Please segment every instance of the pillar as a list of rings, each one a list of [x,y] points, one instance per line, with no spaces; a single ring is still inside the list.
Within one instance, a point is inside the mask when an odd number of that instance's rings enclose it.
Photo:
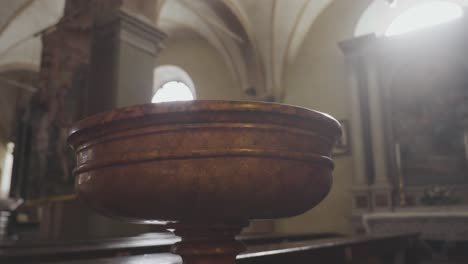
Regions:
[[[136,17],[124,10],[119,9],[96,20],[92,34],[90,76],[85,110],[88,115],[118,107],[122,107],[137,104],[150,103],[153,93],[153,74],[156,58],[159,52],[165,34],[156,28],[149,22]]]
[[[392,209],[392,185],[389,180],[389,167],[388,163],[389,157],[387,157],[386,132],[385,130],[386,126],[384,122],[384,105],[382,90],[379,75],[379,63],[376,54],[373,56],[369,57],[366,63],[366,67],[369,98],[369,119],[372,138],[372,151],[374,158],[374,180],[371,187],[372,199],[372,206],[374,211],[387,211]]]

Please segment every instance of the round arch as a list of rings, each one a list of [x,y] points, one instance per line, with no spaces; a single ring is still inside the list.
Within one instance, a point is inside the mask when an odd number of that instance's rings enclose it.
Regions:
[[[155,68],[154,72],[153,91],[153,95],[161,88],[166,84],[172,82],[180,82],[186,85],[190,90],[195,100],[197,97],[195,86],[189,74],[185,70],[178,66],[174,65],[162,65]]]

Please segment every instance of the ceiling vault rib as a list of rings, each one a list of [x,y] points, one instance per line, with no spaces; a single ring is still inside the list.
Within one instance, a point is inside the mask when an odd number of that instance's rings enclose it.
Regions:
[[[34,38],[39,37],[40,37],[45,34],[52,32],[56,30],[58,25],[62,23],[64,23],[64,21],[68,21],[84,11],[84,8],[76,10],[71,14],[66,17],[62,14],[61,17],[58,21],[53,24],[42,29],[32,33],[32,34],[18,40],[10,45],[6,48],[4,50],[0,51],[0,59],[7,55],[10,51],[15,49],[17,46],[22,44],[22,43]]]
[[[232,11],[239,20],[245,31],[247,35],[250,48],[254,55],[253,59],[255,63],[255,67],[258,73],[255,83],[258,86],[258,76],[260,76],[261,82],[265,85],[266,79],[266,71],[265,66],[263,62],[259,53],[257,40],[256,39],[249,20],[248,18],[238,5],[232,2],[237,0],[222,0],[225,5]],[[248,73],[249,77],[248,78],[250,83],[250,73]],[[251,83],[248,85],[252,85]],[[257,88],[259,87],[254,87]]]
[[[290,52],[290,48],[292,40],[297,30],[300,21],[301,21],[307,7],[311,1],[305,1],[303,5],[300,10],[300,12],[296,17],[292,28],[288,35],[286,48],[285,49],[282,60],[283,65],[282,76],[281,80],[284,80],[286,76],[286,69],[288,65],[287,62],[287,58]],[[286,94],[286,90],[285,87],[281,87],[280,96],[279,100],[283,102]]]
[[[275,47],[276,49],[275,42],[275,17],[276,10],[277,0],[273,0],[272,5],[270,19],[271,19],[270,24],[271,24],[270,45],[270,51],[271,61],[270,70],[271,78],[270,76],[271,82],[271,88],[270,95],[274,97],[277,86],[275,79],[275,69],[277,65],[276,66],[275,59]]]
[[[28,1],[21,5],[8,20],[1,28],[0,26],[0,38],[2,34],[3,35],[4,32],[10,25],[15,19],[17,17],[31,5],[35,0],[28,0]]]
[[[236,66],[236,64],[233,56],[228,48],[220,37],[216,31],[214,31],[214,35],[217,37],[220,42],[220,43],[226,51],[226,53],[228,56],[231,62],[232,67],[234,71],[234,75],[236,76],[239,83],[242,83],[242,76],[239,69]],[[248,88],[246,87],[240,87],[242,90],[243,91]]]
[[[18,40],[13,43],[0,52],[0,59],[7,55],[10,51],[14,50],[17,46],[21,45],[22,43],[34,38],[37,37],[41,36],[42,34],[51,30],[55,29],[56,25],[55,23],[54,25],[38,31],[33,33],[33,34],[25,36],[25,37]]]
[[[193,12],[202,20],[218,29],[240,43],[243,43],[244,41],[242,38],[223,25],[221,25],[215,21],[210,17],[201,15],[197,10],[197,8],[195,7],[187,1],[183,0],[180,0],[180,2]]]
[[[261,54],[259,54],[258,43],[248,17],[242,10],[243,9],[234,3],[238,3],[237,0],[221,0],[233,13],[239,20],[247,35],[247,40],[249,47],[253,53],[253,59],[255,63],[255,67],[258,73],[256,76],[256,81],[255,85],[259,85],[259,78],[264,85],[259,86],[263,87],[265,92],[268,93],[268,91],[265,85],[267,77],[264,61],[262,58]],[[250,77],[248,77],[250,83]],[[248,84],[252,86],[252,83]],[[247,74],[250,76],[250,73]]]
[[[213,34],[219,42],[225,51],[230,61],[230,63],[234,72],[234,78],[235,78],[240,82],[242,82],[242,76],[239,70],[236,66],[236,64],[234,58],[229,50],[226,46],[222,39],[219,35],[215,30],[212,30]],[[185,5],[186,8],[192,12],[202,21],[208,23],[204,20],[202,15],[196,11],[190,6]],[[242,91],[248,87],[241,87]],[[165,18],[166,22],[167,20],[171,21],[172,19]],[[180,26],[184,24],[179,22]],[[192,27],[188,26],[186,27],[190,28]]]
[[[244,29],[249,39],[250,40],[253,34],[253,32],[248,19],[245,14],[241,11],[237,5],[236,5],[231,1],[237,1],[235,0],[221,0],[231,11],[237,18]]]
[[[161,11],[166,1],[167,0],[159,0],[158,2],[157,0],[156,9],[156,13],[154,23],[158,23],[156,22],[159,20]]]
[[[38,89],[39,88],[30,85],[13,80],[3,77],[0,76],[0,82],[7,84],[7,86],[0,86],[1,87],[8,87],[8,86],[20,88],[29,92],[33,93],[37,91]]]

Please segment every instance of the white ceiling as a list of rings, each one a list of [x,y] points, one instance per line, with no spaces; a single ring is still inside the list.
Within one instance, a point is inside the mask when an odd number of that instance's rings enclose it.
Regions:
[[[51,0],[15,1],[1,1],[0,8],[0,65],[18,64],[34,66],[38,66],[40,61],[41,43],[40,38],[34,34],[47,27],[56,23],[63,13],[64,0]],[[3,13],[7,17],[2,17]]]
[[[188,31],[195,32],[208,40],[221,55],[227,64],[229,68],[233,78],[237,79],[243,89],[255,87],[259,96],[273,96],[278,98],[282,93],[284,71],[290,62],[294,60],[310,27],[318,16],[333,0],[138,0],[141,1],[156,1],[155,22],[160,28],[171,36],[177,36],[181,32]],[[0,1],[0,65],[13,64],[39,65],[41,46],[40,38],[33,34],[57,22],[63,12],[64,0],[15,0],[15,1]]]
[[[285,70],[296,57],[311,26],[317,18],[333,0],[128,0],[123,3],[129,2],[136,6],[155,6],[154,14],[146,9],[140,12],[154,19],[155,24],[172,37],[181,37],[187,31],[201,35],[217,50],[227,64],[231,74],[240,84],[242,89],[255,88],[258,96],[273,97],[280,101],[284,90],[283,79]],[[2,0],[0,4],[0,70],[7,65],[24,65],[38,69],[41,50],[40,36],[34,34],[58,21],[62,15],[65,0]],[[415,4],[430,0],[398,0],[396,6],[389,6],[386,0],[369,0],[370,5],[362,16],[356,28],[356,36],[373,32],[381,33],[398,14]],[[444,0],[464,5],[468,5],[468,0]],[[350,0],[334,0],[338,1],[352,1]]]
[[[3,1],[2,4],[2,8],[0,8],[0,29],[1,29],[5,28],[14,16],[22,9],[26,7],[30,4],[31,0],[18,0],[16,1]]]
[[[159,6],[158,26],[169,35],[178,33],[182,28],[188,28],[198,33],[209,41],[220,53],[229,66],[231,73],[241,84],[243,89],[256,86],[258,93],[268,96],[280,97],[282,93],[284,71],[288,64],[293,61],[311,25],[322,11],[329,5],[332,0],[193,0],[164,0]]]

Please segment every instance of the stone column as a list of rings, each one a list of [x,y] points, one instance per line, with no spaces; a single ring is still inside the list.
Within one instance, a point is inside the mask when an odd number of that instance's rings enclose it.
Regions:
[[[372,149],[374,164],[374,180],[371,188],[372,190],[372,206],[374,211],[389,210],[392,208],[392,186],[389,180],[388,161],[385,136],[386,136],[383,109],[382,105],[384,105],[382,91],[381,82],[379,76],[380,72],[377,54],[374,54],[366,60],[366,66],[369,100],[369,119],[372,137]]]
[[[353,162],[353,185],[352,189],[353,195],[353,210],[354,214],[360,214],[369,211],[371,207],[371,204],[369,188],[369,176],[367,170],[363,125],[361,111],[362,97],[360,96],[359,67],[359,62],[361,58],[358,56],[352,55],[346,58],[350,93],[349,92],[350,100],[349,106],[350,118],[350,142],[352,142],[352,147],[351,147]]]
[[[373,35],[368,35],[339,43],[340,47],[345,55],[347,64],[350,94],[349,111],[351,115],[350,119],[354,177],[352,190],[353,194],[353,221],[356,229],[362,228],[361,214],[376,210],[389,210],[392,205],[392,189],[389,183],[384,119],[382,105],[381,82],[379,74],[378,39]]]
[[[144,5],[155,1],[137,0],[66,0],[64,15],[56,26],[42,34],[43,46],[40,75],[38,84],[39,88],[31,105],[32,118],[28,119],[34,132],[29,141],[31,163],[23,173],[17,175],[18,184],[13,185],[12,195],[29,199],[49,197],[57,194],[73,193],[73,178],[71,172],[74,165],[68,154],[70,149],[66,141],[69,124],[86,116],[89,110],[88,97],[95,111],[108,110],[98,103],[119,94],[123,98],[123,93],[114,92],[115,87],[123,88],[123,84],[136,90],[138,86],[149,87],[153,77],[154,58],[157,53],[157,45],[164,34],[153,28],[149,22],[144,22],[118,9],[127,8],[137,13],[142,8],[146,8],[147,13],[139,13],[150,19],[155,10]],[[89,213],[86,211],[77,215],[66,213],[74,208],[74,202],[54,200],[47,205],[44,214],[48,216],[41,222],[40,233],[46,238],[72,238],[79,235],[84,236],[96,222],[88,221]],[[99,80],[103,86],[88,87],[89,79]],[[74,227],[71,233],[65,233],[65,227]],[[120,106],[112,100],[112,104],[102,105],[111,107]],[[115,77],[115,82],[108,81]],[[55,186],[52,193],[50,186]],[[101,98],[98,93],[106,95]],[[46,162],[51,159],[55,162]]]
[[[365,73],[364,63],[365,57],[363,53],[363,43],[368,42],[367,38],[342,42],[340,43],[340,47],[345,55],[345,59],[347,70],[349,91],[349,102],[348,107],[350,115],[350,135],[351,149],[353,161],[353,185],[351,189],[353,198],[352,203],[352,219],[353,227],[356,233],[360,233],[364,232],[364,228],[361,215],[372,210],[372,204],[370,188],[370,181],[373,177],[373,163],[371,149],[371,143],[369,140],[371,137],[368,125],[368,111],[367,80]]]
[[[85,109],[87,115],[108,110],[117,107],[122,107],[137,104],[150,103],[153,93],[153,74],[156,58],[160,49],[162,40],[165,38],[165,34],[157,29],[149,22],[134,16],[123,10],[119,9],[97,19],[94,27],[91,48],[90,78]]]

